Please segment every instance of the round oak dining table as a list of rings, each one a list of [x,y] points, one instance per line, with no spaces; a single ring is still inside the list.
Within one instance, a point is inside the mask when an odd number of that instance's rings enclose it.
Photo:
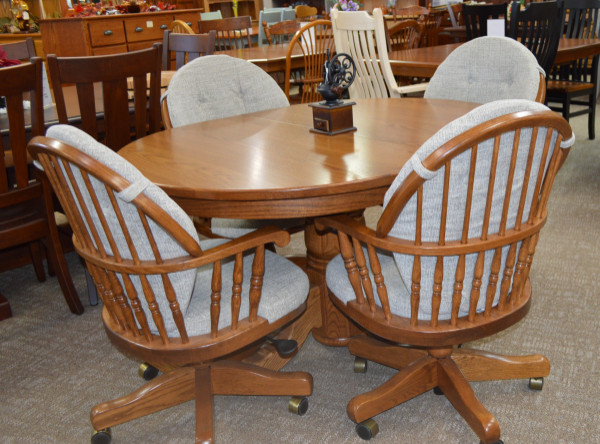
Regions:
[[[306,217],[305,238],[307,253],[304,265],[312,284],[306,312],[282,333],[283,337],[295,339],[302,344],[311,330],[317,340],[328,345],[343,345],[359,331],[329,300],[324,274],[328,261],[338,252],[337,237],[330,233],[319,233],[312,221],[314,217],[342,213],[359,212],[368,207],[382,204],[384,195],[401,168],[424,142],[446,124],[475,108],[474,103],[416,98],[354,100],[353,119],[356,131],[330,136],[309,131],[313,126],[312,108],[304,104],[192,124],[152,134],[128,144],[118,152],[168,194],[191,216],[263,219]],[[279,368],[288,361],[267,351],[255,357],[256,362],[270,368]]]

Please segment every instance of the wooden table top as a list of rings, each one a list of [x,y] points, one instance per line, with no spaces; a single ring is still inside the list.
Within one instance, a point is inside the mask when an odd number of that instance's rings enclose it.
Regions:
[[[356,210],[381,203],[385,192],[401,168],[418,148],[441,127],[476,107],[473,103],[404,98],[357,100],[353,109],[354,121],[358,131],[332,136],[312,133],[312,107],[300,105],[194,124],[150,135],[129,144],[119,152],[152,181],[158,184],[190,214],[209,217],[278,218],[321,215]]]
[[[390,52],[389,56],[392,69],[395,75],[423,77],[432,77],[438,67],[446,58],[449,54],[463,43],[450,44],[406,50],[394,51]],[[555,61],[556,65],[580,58],[588,57],[600,53],[600,39],[561,39],[559,45]]]

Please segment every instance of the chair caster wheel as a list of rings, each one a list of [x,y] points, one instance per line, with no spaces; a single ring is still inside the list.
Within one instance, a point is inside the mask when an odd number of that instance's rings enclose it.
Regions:
[[[106,429],[99,430],[95,430],[91,438],[91,444],[110,444],[110,443],[112,439],[112,434],[110,428],[106,428]]]
[[[307,412],[309,404],[308,398],[304,397],[292,397],[289,402],[288,406],[288,410],[292,413],[297,415],[302,416]]]
[[[153,379],[158,375],[159,371],[157,368],[146,362],[144,362],[139,365],[138,372],[139,376],[143,378],[144,380],[149,381]]]
[[[359,437],[364,440],[369,440],[375,436],[376,436],[379,431],[378,425],[374,419],[370,418],[356,425],[356,431]]]
[[[368,362],[366,359],[359,357],[355,357],[354,365],[352,370],[356,373],[366,373],[368,368]]]
[[[434,387],[433,390],[434,394],[439,395],[444,395],[444,393],[440,387],[438,386]]]
[[[544,382],[544,378],[543,377],[539,377],[535,378],[535,377],[529,379],[529,388],[533,390],[541,391],[543,387]]]

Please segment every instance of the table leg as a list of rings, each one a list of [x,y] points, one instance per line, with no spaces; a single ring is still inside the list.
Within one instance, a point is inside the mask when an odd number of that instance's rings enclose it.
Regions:
[[[305,228],[305,239],[307,250],[307,272],[312,286],[317,287],[320,301],[321,326],[313,328],[312,333],[315,339],[328,346],[345,346],[352,337],[361,333],[360,329],[353,323],[334,305],[329,297],[325,275],[325,271],[329,260],[339,253],[339,246],[337,236],[332,233],[318,233],[313,222],[308,222]]]

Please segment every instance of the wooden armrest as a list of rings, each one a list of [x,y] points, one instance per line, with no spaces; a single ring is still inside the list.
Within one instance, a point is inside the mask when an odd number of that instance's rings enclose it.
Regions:
[[[93,254],[89,254],[81,245],[76,236],[73,236],[73,242],[78,252],[84,260],[105,269],[121,273],[139,274],[141,265],[144,269],[144,274],[160,274],[188,270],[211,264],[219,260],[239,254],[251,249],[274,242],[278,246],[284,246],[289,242],[290,236],[288,232],[274,226],[267,226],[225,243],[204,251],[200,257],[186,256],[165,260],[159,264],[154,261],[143,261],[135,262],[131,260],[123,260],[116,262],[111,258],[105,259]]]

